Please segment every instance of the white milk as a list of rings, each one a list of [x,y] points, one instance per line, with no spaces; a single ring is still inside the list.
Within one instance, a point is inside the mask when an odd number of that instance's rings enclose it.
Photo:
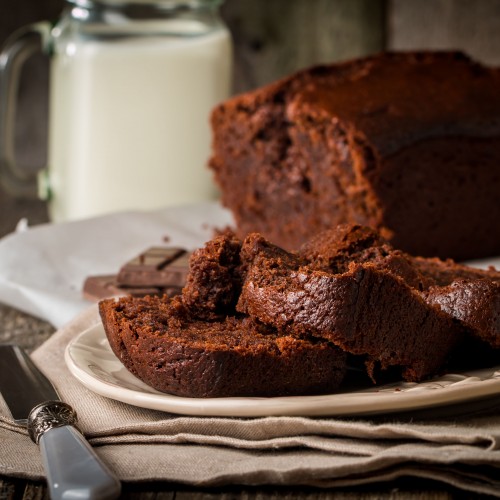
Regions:
[[[230,90],[231,45],[228,33],[224,28],[200,37],[169,38],[165,37],[118,38],[112,41],[86,40],[67,43],[63,53],[57,53],[52,57],[51,78],[49,145],[49,182],[51,194],[49,208],[52,221],[58,221],[81,218],[119,210],[153,209],[165,206],[206,200],[214,197],[215,191],[207,164],[210,152],[211,135],[209,116],[214,105],[227,97]]]

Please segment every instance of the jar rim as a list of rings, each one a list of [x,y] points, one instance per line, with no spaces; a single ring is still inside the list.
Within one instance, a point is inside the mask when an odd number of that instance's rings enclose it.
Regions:
[[[157,7],[170,8],[187,7],[194,8],[206,6],[210,6],[212,7],[221,5],[226,0],[66,0],[66,2],[83,8],[92,6],[99,4],[109,5],[118,7],[122,6],[141,5],[148,5]]]

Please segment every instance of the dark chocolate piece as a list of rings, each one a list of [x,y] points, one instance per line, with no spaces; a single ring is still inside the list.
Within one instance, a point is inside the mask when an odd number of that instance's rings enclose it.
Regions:
[[[117,277],[117,281],[120,286],[151,286],[156,287],[179,286],[183,286],[185,281],[188,269],[188,263],[189,256],[184,249],[171,247],[171,248],[152,247],[125,264],[120,270]]]
[[[166,295],[170,298],[180,294],[185,283],[189,267],[190,253],[184,249],[175,247],[154,247],[147,250],[124,265],[117,275],[107,275],[91,276],[86,279],[83,288],[83,294],[85,298],[95,301],[110,297],[130,295],[137,297],[148,295]]]

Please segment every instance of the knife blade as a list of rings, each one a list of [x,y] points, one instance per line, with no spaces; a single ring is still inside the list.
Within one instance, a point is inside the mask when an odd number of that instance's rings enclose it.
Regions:
[[[120,481],[116,477],[97,455],[76,426],[77,416],[71,406],[61,401],[59,396],[52,384],[35,365],[25,351],[17,345],[0,345],[0,392],[16,423],[27,426],[30,437],[40,448],[50,493],[51,499],[113,499],[119,496],[121,489]]]

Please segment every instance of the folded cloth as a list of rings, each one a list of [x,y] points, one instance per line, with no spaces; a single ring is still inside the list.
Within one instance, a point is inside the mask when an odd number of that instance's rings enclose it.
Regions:
[[[500,497],[500,413],[497,408],[492,411],[453,417],[409,419],[388,415],[382,417],[330,418],[280,417],[254,418],[216,418],[179,416],[132,406],[99,396],[84,387],[70,373],[64,362],[64,349],[75,335],[99,322],[97,310],[94,306],[60,329],[32,355],[33,360],[55,384],[62,398],[74,407],[78,414],[80,427],[96,451],[123,481],[150,481],[159,480],[200,486],[241,485],[306,485],[320,487],[344,487],[394,479],[403,476],[423,477],[441,481],[462,489]],[[44,475],[39,453],[24,429],[13,422],[4,403],[0,398],[0,475],[41,480]]]

